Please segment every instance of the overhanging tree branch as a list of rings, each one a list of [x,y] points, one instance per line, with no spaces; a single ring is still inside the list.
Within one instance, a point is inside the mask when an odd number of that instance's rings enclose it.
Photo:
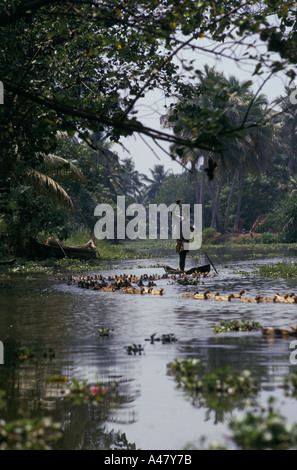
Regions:
[[[194,141],[178,138],[177,136],[148,127],[133,119],[131,120],[114,119],[106,117],[101,114],[95,113],[89,110],[81,109],[77,107],[68,105],[33,93],[25,90],[10,83],[5,83],[5,90],[10,91],[16,95],[19,95],[39,105],[55,111],[61,115],[70,116],[83,119],[90,123],[94,122],[120,131],[131,135],[136,132],[150,137],[150,138],[193,148],[199,148],[210,151],[214,149],[198,141]]]

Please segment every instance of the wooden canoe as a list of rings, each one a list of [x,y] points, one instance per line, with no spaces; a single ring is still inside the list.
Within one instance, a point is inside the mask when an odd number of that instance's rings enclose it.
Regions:
[[[210,271],[210,266],[208,263],[207,265],[197,266],[199,267],[194,267],[188,270],[184,271],[186,274],[205,273],[209,273]],[[169,266],[163,266],[163,267],[168,274],[179,274],[184,272],[178,269],[175,269]]]
[[[30,239],[30,245],[31,253],[33,257],[44,259],[53,257],[54,258],[65,258],[65,257],[81,259],[96,259],[98,255],[98,251],[91,239],[87,244],[79,246],[66,246],[60,243],[52,244],[42,243],[38,242],[34,239]]]
[[[15,263],[15,259],[11,259],[11,260],[4,261],[0,261],[0,265],[11,265]]]

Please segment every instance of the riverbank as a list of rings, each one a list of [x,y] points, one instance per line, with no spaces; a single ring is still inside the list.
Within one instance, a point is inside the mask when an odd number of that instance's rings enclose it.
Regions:
[[[11,278],[21,275],[28,277],[35,277],[41,275],[59,277],[75,272],[100,271],[111,270],[119,263],[124,264],[127,260],[127,269],[131,269],[131,261],[136,269],[143,265],[157,268],[162,265],[162,260],[167,257],[175,256],[175,250],[171,240],[160,240],[153,243],[149,240],[130,242],[125,242],[118,245],[109,244],[100,242],[99,249],[104,245],[104,250],[100,251],[101,256],[95,259],[87,260],[66,258],[62,259],[49,258],[42,260],[30,260],[23,258],[16,258],[13,264],[0,266],[0,280]],[[297,244],[275,244],[271,245],[261,244],[241,244],[221,245],[205,245],[205,249],[215,266],[219,259],[223,259],[228,264],[230,260],[235,257],[242,260],[248,258],[257,260],[261,258],[273,258],[281,260],[274,266],[267,266],[260,275],[285,278],[297,275],[297,264],[295,263],[297,252]],[[202,249],[188,254],[188,267],[205,264],[206,260]]]
[[[56,259],[52,258],[40,260],[35,260],[23,258],[16,258],[13,264],[0,266],[0,278],[21,274],[30,275],[37,274],[54,275],[58,276],[72,272],[102,270],[110,269],[115,262],[124,262],[128,260],[161,259],[167,256],[175,255],[175,240],[170,239],[158,240],[147,239],[127,240],[115,243],[105,240],[94,240],[99,255],[96,259],[88,260],[66,258],[62,259]],[[211,229],[206,229],[203,234],[203,245],[213,261],[220,257],[227,259],[238,251],[238,256],[267,257],[286,255],[290,259],[295,258],[297,251],[297,244],[271,243],[278,240],[277,236],[270,234],[223,234],[217,233]],[[88,241],[91,235],[84,231],[78,231],[70,238],[62,242],[67,246],[73,246],[82,245]],[[204,254],[202,250],[189,251],[188,258],[195,265],[203,263]]]

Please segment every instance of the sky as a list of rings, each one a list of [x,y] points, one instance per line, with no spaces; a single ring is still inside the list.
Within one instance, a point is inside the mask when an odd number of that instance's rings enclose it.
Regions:
[[[155,165],[160,164],[164,165],[165,170],[171,170],[175,173],[180,173],[184,170],[178,163],[171,160],[170,156],[156,146],[152,140],[146,137],[145,141],[138,134],[134,136],[122,139],[123,148],[118,144],[113,148],[118,154],[121,159],[129,157],[133,158],[136,170],[150,176],[150,171]],[[240,80],[253,80],[253,91],[257,92],[263,81],[264,75],[260,77],[252,76],[255,65],[248,67],[247,64],[244,68],[240,66],[233,60],[225,58],[220,60],[213,59],[209,54],[199,53],[196,51],[194,56],[188,56],[187,59],[195,58],[195,68],[202,70],[206,63],[210,66],[215,66],[218,72],[223,72],[228,78],[231,74],[235,76]],[[145,94],[147,95],[137,103],[138,116],[144,125],[160,130],[163,130],[160,125],[160,117],[166,113],[166,108],[170,103],[171,100],[167,98],[158,90]],[[269,79],[261,89],[261,93],[265,94],[270,102],[280,95],[284,94],[284,87],[289,84],[287,77],[283,74],[279,74]],[[162,147],[169,151],[169,146],[165,143],[161,143]]]

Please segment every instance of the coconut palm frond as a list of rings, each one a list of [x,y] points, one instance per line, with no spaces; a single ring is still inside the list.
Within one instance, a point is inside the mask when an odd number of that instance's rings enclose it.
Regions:
[[[27,179],[28,183],[32,185],[38,193],[45,196],[53,202],[59,203],[65,207],[69,210],[74,211],[74,208],[72,200],[70,197],[60,184],[55,181],[50,177],[34,169],[28,169],[25,175],[26,180]]]
[[[44,167],[45,167],[45,173],[53,173],[57,172],[62,171],[69,173],[73,177],[85,182],[87,181],[81,170],[76,166],[74,161],[67,160],[59,156],[52,154],[42,154]]]

